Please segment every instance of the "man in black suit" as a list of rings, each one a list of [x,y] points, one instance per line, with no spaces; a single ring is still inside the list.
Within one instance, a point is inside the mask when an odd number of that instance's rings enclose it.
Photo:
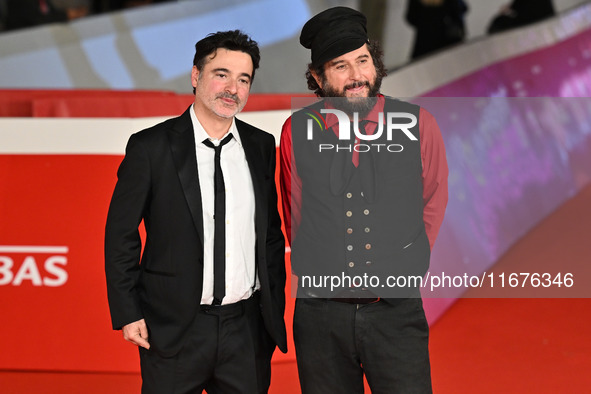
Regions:
[[[270,360],[276,345],[286,352],[286,337],[284,319],[285,294],[284,240],[278,211],[275,178],[275,142],[272,136],[233,117],[245,106],[260,56],[257,44],[239,30],[211,34],[197,43],[192,73],[195,101],[182,115],[132,135],[128,143],[108,213],[105,241],[106,278],[113,328],[122,330],[125,339],[139,346],[144,393],[232,392],[241,393],[266,393],[270,383]],[[143,254],[138,226],[143,219],[146,231],[146,241]]]

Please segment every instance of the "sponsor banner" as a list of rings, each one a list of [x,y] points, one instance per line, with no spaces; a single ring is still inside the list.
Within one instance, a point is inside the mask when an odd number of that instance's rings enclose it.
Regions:
[[[122,157],[118,155],[4,155],[0,155],[0,215],[2,222],[0,229],[0,294],[3,300],[0,310],[4,323],[1,330],[3,350],[0,354],[0,369],[116,370],[127,371],[137,370],[137,355],[135,349],[125,347],[120,335],[110,330],[104,275],[103,250],[104,226],[110,196],[116,180],[116,171]]]

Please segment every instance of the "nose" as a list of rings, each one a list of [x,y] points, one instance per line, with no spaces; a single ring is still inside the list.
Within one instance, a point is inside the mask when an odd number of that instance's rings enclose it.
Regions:
[[[232,94],[236,94],[237,90],[237,80],[230,78],[229,78],[227,83],[226,86],[226,91],[227,91]]]
[[[350,72],[350,76],[349,74],[350,79],[356,81],[361,79],[361,70],[359,66],[357,65],[353,65],[353,66],[349,68]]]

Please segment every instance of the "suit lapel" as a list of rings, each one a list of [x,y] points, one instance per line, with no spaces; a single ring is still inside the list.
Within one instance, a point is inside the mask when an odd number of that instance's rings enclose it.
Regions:
[[[265,188],[265,184],[266,168],[264,167],[258,141],[254,138],[254,134],[247,124],[236,118],[236,126],[240,136],[245,154],[248,163],[254,190],[255,200],[255,227],[257,235],[257,242],[258,246],[264,245],[266,241],[265,237],[267,230],[267,197],[264,192]],[[260,252],[264,250],[258,249]]]
[[[189,109],[179,117],[171,129],[168,130],[168,136],[173,159],[180,182],[198,234],[202,246],[203,244],[203,227],[202,204],[198,173],[196,156],[195,139],[190,114],[191,106]]]
[[[190,114],[191,107],[177,119],[172,128],[167,131],[174,164],[201,243],[203,246],[203,225],[201,192],[198,177],[198,171],[196,157],[195,139]],[[261,156],[261,151],[252,131],[246,123],[236,119],[236,126],[241,139],[252,180],[255,198],[255,225],[257,236],[258,252],[265,252],[259,248],[266,243],[265,235],[267,230],[267,198],[264,191],[266,172]]]

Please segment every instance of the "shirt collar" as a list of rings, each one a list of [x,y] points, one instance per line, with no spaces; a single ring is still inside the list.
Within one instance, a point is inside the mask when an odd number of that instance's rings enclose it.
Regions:
[[[372,109],[365,118],[361,119],[377,124],[379,120],[379,113],[383,113],[385,101],[385,97],[381,94],[378,94],[376,103]],[[338,119],[336,115],[328,113],[325,117],[327,127],[331,128],[337,124],[338,124]],[[330,105],[326,100],[325,103],[325,108],[329,108],[334,109],[334,107]]]
[[[240,135],[237,130],[236,126],[235,117],[232,118],[232,124],[229,129],[227,133],[218,140],[211,138],[207,133],[199,121],[195,113],[193,104],[190,109],[190,114],[196,141],[198,143],[202,143],[206,139],[210,139],[216,145],[230,132],[232,133],[233,137],[238,143],[241,147],[242,145]]]

